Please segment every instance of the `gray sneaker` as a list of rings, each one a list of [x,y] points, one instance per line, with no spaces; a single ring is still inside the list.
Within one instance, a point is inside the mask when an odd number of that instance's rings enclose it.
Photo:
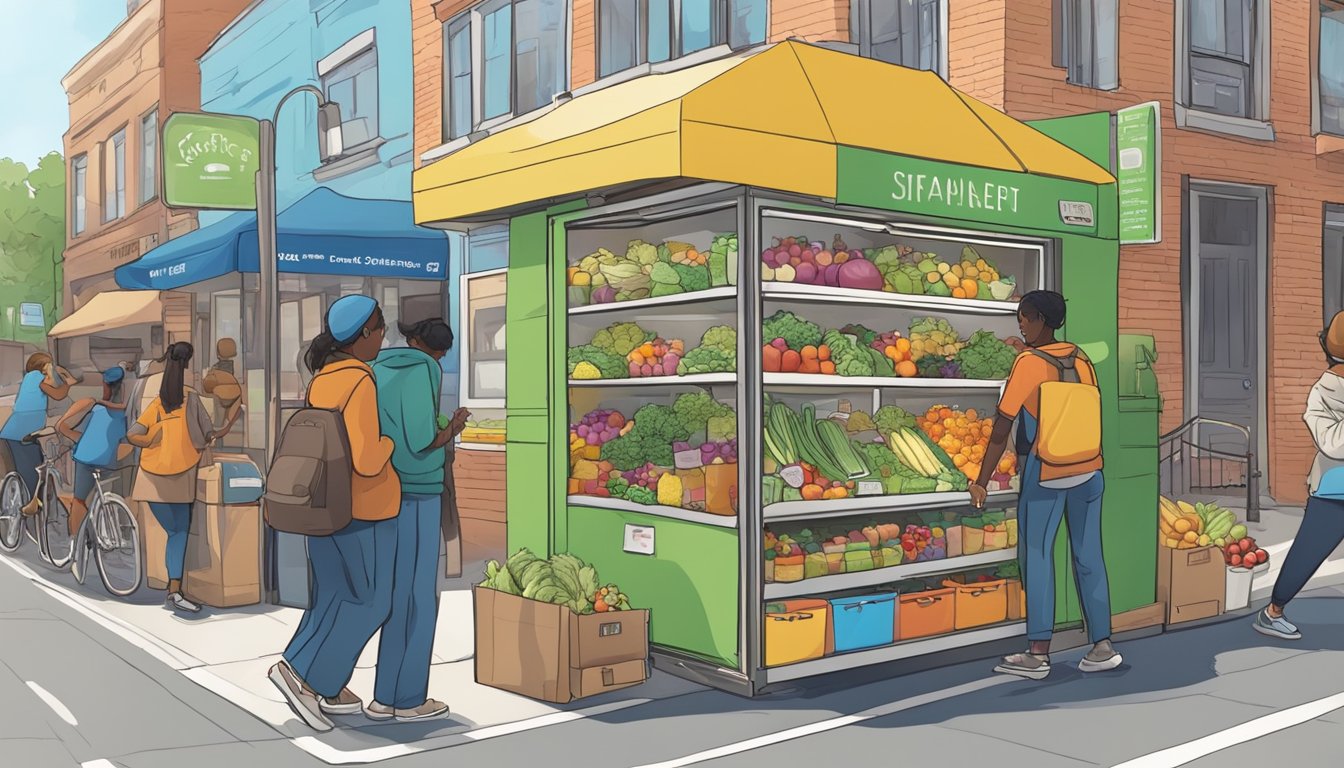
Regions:
[[[1266,609],[1262,609],[1257,615],[1253,627],[1258,632],[1264,635],[1285,640],[1299,640],[1302,636],[1298,628],[1283,616],[1277,618],[1271,617]]]
[[[268,677],[285,699],[295,713],[310,727],[318,731],[331,731],[334,726],[322,711],[318,695],[306,685],[288,663],[283,659],[269,670]]]
[[[1048,656],[1041,656],[1024,652],[1004,657],[1001,663],[993,669],[996,673],[1010,675],[1035,680],[1043,680],[1049,675],[1051,667]]]
[[[1102,640],[1094,645],[1091,649],[1079,663],[1079,670],[1085,673],[1093,673],[1114,670],[1124,661],[1122,657],[1114,648],[1109,640]]]
[[[198,613],[202,610],[199,605],[185,598],[183,594],[179,592],[175,592],[168,595],[166,599],[166,604],[171,608],[179,612],[193,614]]]

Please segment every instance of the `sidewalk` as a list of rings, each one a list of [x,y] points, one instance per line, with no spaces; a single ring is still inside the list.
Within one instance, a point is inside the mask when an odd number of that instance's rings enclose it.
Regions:
[[[451,705],[450,718],[407,725],[390,720],[378,724],[360,715],[333,718],[337,729],[320,735],[299,721],[266,676],[269,667],[278,661],[302,616],[302,610],[264,604],[236,609],[204,609],[198,617],[184,618],[164,608],[162,591],[143,589],[124,602],[105,593],[96,578],[81,588],[68,573],[54,571],[37,560],[35,549],[30,546],[0,559],[51,592],[53,596],[141,648],[200,685],[250,713],[311,754],[331,764],[371,762],[555,724],[705,689],[655,670],[646,684],[565,705],[547,704],[477,684],[474,679],[473,601],[470,586],[484,570],[484,563],[465,563],[463,578],[449,581],[440,576],[441,593],[429,693]],[[359,659],[349,687],[366,701],[372,696],[378,643],[376,635]]]

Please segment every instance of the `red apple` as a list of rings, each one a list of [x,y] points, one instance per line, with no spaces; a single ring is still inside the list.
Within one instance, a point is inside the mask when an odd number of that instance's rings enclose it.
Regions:
[[[1253,548],[1254,544],[1249,538],[1242,538],[1237,544],[1242,552],[1249,551]]]
[[[1236,556],[1242,554],[1242,548],[1237,544],[1230,544],[1226,549],[1226,554],[1229,556]]]
[[[1241,555],[1233,554],[1230,559],[1232,567],[1238,567],[1242,565],[1243,560]]]

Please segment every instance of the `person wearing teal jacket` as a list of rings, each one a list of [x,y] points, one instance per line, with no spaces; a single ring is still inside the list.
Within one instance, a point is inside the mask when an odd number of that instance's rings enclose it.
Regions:
[[[438,413],[442,373],[440,361],[453,344],[453,332],[441,318],[398,326],[410,346],[383,350],[373,364],[377,387],[381,431],[394,442],[392,463],[401,481],[401,506],[397,518],[396,562],[393,580],[393,608],[381,631],[373,702],[365,710],[370,719],[409,721],[442,716],[448,712],[447,704],[428,698],[428,683],[438,608],[437,571],[440,540],[441,502],[445,487],[445,449],[464,427],[468,413],[461,408],[448,420]]]

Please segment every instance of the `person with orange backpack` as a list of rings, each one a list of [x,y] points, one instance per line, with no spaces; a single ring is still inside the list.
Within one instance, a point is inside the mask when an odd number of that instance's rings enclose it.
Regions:
[[[1022,457],[1018,508],[1022,573],[1026,597],[1028,651],[1006,656],[994,671],[1035,680],[1045,679],[1050,671],[1049,648],[1055,622],[1055,576],[1053,548],[1061,521],[1067,520],[1071,550],[1087,632],[1093,646],[1078,665],[1084,673],[1116,669],[1123,660],[1110,641],[1111,616],[1108,580],[1103,555],[1101,530],[1102,472],[1100,392],[1095,367],[1077,345],[1058,341],[1054,333],[1064,326],[1066,310],[1064,297],[1052,291],[1033,291],[1021,297],[1017,321],[1027,348],[1016,359],[1001,397],[980,475],[969,487],[973,506],[983,509],[987,498],[986,486],[1003,454],[1015,421],[1020,419],[1017,450]]]

